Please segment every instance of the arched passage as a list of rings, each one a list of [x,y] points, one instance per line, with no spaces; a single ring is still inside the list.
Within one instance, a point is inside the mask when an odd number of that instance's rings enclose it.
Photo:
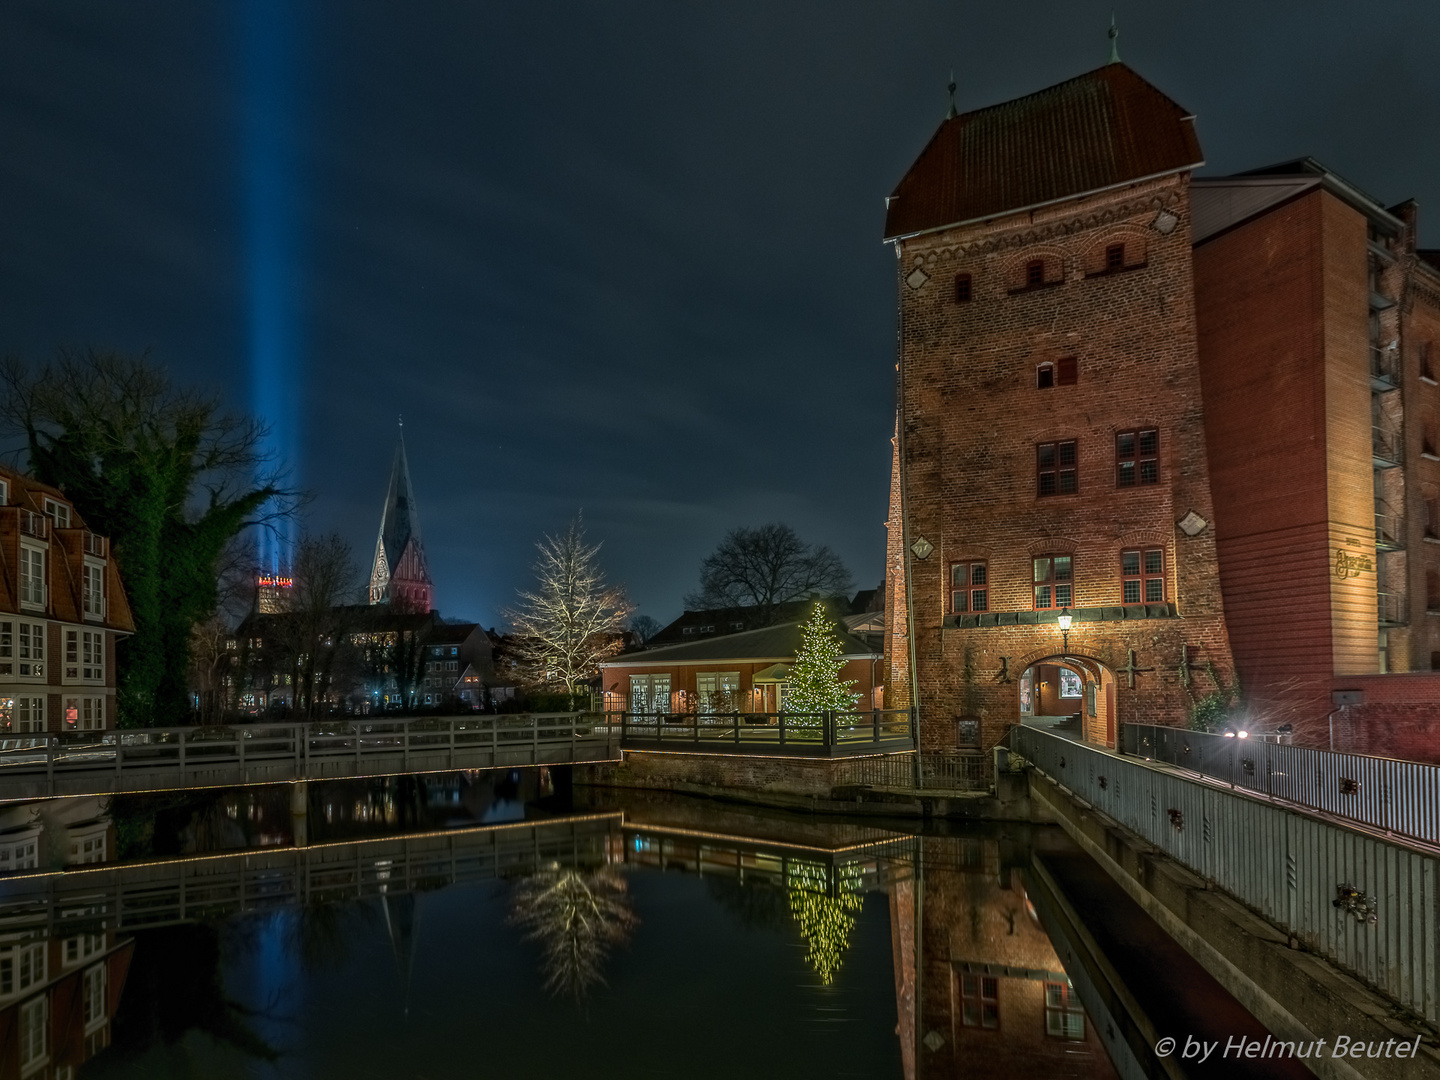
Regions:
[[[1018,682],[1020,723],[1047,729],[1092,743],[1114,747],[1116,738],[1115,674],[1097,659],[1067,653],[1028,658]]]

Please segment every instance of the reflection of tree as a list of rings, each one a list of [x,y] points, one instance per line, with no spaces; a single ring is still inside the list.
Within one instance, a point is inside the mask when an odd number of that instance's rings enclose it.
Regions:
[[[733,879],[715,877],[707,874],[704,879],[711,897],[737,917],[744,926],[750,929],[774,929],[788,927],[790,918],[786,892],[782,888],[763,882],[742,883]]]
[[[565,994],[580,1000],[595,985],[604,983],[601,967],[612,948],[626,943],[639,920],[632,909],[626,881],[615,869],[607,867],[588,873],[567,869],[553,869],[522,880],[517,886],[513,897],[511,922],[527,930],[526,938],[541,943],[546,978],[545,987],[555,995]]]
[[[835,894],[830,896],[824,867],[812,864],[791,863],[788,875],[790,910],[807,945],[806,959],[816,971],[824,985],[830,985],[841,965],[856,921],[853,912],[858,912],[863,902],[858,868],[842,867],[837,870]]]

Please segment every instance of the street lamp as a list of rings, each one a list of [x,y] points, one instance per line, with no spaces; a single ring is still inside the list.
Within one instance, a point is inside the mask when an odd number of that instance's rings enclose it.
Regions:
[[[1068,634],[1072,621],[1072,616],[1066,606],[1060,613],[1057,620],[1062,632],[1063,648],[1063,652],[1068,653]]]

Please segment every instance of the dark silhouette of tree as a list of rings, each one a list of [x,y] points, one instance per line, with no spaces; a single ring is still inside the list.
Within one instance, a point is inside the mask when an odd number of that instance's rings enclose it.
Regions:
[[[647,615],[638,615],[630,620],[629,629],[642,647],[664,627],[656,619]]]
[[[762,626],[775,620],[778,606],[814,596],[827,597],[848,592],[853,582],[849,571],[830,547],[804,543],[789,525],[774,523],[752,528],[737,528],[729,532],[715,551],[701,562],[700,590],[684,598],[688,608],[701,610],[755,607]]]
[[[183,723],[188,720],[191,630],[218,608],[217,567],[230,539],[248,526],[261,524],[293,509],[295,494],[284,490],[263,449],[266,428],[258,419],[222,413],[218,399],[175,387],[160,369],[142,358],[92,351],[61,354],[55,361],[33,368],[13,358],[0,365],[0,425],[26,438],[30,470],[40,481],[60,487],[74,502],[90,528],[111,538],[137,629],[119,642],[119,725],[132,727]]]

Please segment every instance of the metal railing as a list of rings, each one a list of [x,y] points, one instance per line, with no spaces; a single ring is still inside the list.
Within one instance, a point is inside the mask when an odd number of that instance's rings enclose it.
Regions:
[[[828,757],[862,753],[899,752],[913,749],[913,728],[910,710],[875,710],[851,712],[822,712],[738,713],[714,715],[678,713],[620,713],[612,718],[612,726],[618,726],[621,748],[665,749],[748,754],[778,754]]]
[[[1375,503],[1375,536],[1377,548],[1389,550],[1396,550],[1404,547],[1405,521],[1403,514],[1391,508],[1385,500],[1376,498]]]
[[[1404,460],[1402,432],[1387,426],[1372,425],[1372,458],[1378,467],[1389,467],[1401,465]]]
[[[1372,345],[1370,349],[1370,376],[1373,389],[1381,392],[1400,387],[1403,371],[1399,351]]]
[[[993,756],[989,754],[957,752],[925,753],[920,754],[921,791],[983,793],[993,790]],[[858,785],[915,790],[915,756],[912,752],[879,756],[862,757],[838,763],[834,775],[835,786]]]
[[[1126,724],[1121,726],[1121,752],[1179,766],[1237,788],[1352,821],[1400,837],[1440,846],[1440,766],[1358,754],[1336,752],[1157,726]]]
[[[1440,1017],[1440,857],[1395,841],[1131,758],[1119,756],[1032,728],[1014,727],[1009,734],[1011,750],[1064,789],[1240,901],[1286,933],[1434,1025]],[[1269,751],[1296,749],[1268,746]]]
[[[536,822],[486,826],[403,837],[386,837],[294,848],[250,850],[140,863],[71,868],[62,872],[6,876],[0,898],[0,927],[8,932],[46,929],[52,938],[73,935],[100,919],[111,930],[127,931],[292,905],[331,902],[381,894],[400,894],[457,882],[518,877],[554,866],[598,866],[608,861],[623,815],[614,813]]]
[[[19,530],[22,534],[37,539],[46,539],[48,535],[49,520],[43,515],[20,507],[19,512]]]
[[[1380,624],[1386,626],[1405,625],[1409,621],[1405,594],[1387,591],[1383,590],[1377,591],[1377,617]]]
[[[0,738],[0,801],[67,795],[95,795],[138,790],[166,789],[530,765],[615,760],[619,742],[600,714],[557,714],[477,715],[388,720],[363,718],[303,722],[102,731]]]

